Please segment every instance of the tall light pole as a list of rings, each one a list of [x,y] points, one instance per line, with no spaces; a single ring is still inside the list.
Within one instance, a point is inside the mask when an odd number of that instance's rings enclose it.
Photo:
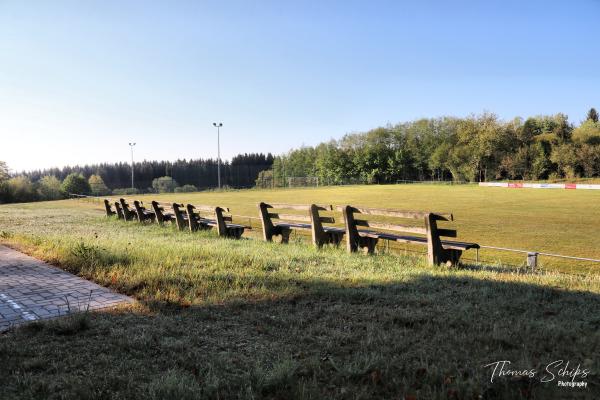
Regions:
[[[223,125],[220,121],[219,123],[213,122],[213,126],[217,128],[218,138],[218,188],[221,189],[221,183],[220,164],[220,129]]]
[[[133,151],[133,147],[137,144],[134,142],[129,144],[131,152],[131,187],[133,190],[134,186],[134,168]]]

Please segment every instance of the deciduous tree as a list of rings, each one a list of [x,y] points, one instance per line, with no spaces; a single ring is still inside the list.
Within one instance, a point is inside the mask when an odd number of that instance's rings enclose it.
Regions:
[[[62,191],[67,194],[79,194],[88,195],[91,193],[91,189],[87,179],[85,179],[83,175],[76,173],[70,173],[64,180],[62,184]]]

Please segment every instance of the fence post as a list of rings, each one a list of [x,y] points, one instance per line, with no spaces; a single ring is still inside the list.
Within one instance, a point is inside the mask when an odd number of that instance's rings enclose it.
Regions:
[[[536,252],[530,252],[528,253],[527,254],[527,266],[533,270],[535,270],[537,267],[538,257],[538,253]]]

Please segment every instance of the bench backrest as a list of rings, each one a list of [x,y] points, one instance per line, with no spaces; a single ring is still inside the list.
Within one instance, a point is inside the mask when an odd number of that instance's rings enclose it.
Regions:
[[[453,229],[441,229],[437,227],[437,221],[453,221],[453,215],[445,213],[438,213],[423,211],[409,211],[389,209],[357,207],[347,205],[336,208],[343,213],[346,228],[347,248],[350,251],[356,251],[360,241],[359,227],[364,227],[377,231],[388,231],[404,233],[417,234],[427,240],[428,252],[428,256],[430,263],[437,264],[439,256],[443,251],[441,241],[441,237],[457,237],[457,232]],[[420,226],[374,221],[367,220],[372,216],[393,218],[395,220],[418,220],[422,222]]]
[[[306,205],[275,203],[266,204],[268,203],[261,202],[258,206],[263,229],[263,238],[269,242],[274,234],[278,234],[273,221],[277,219],[276,223],[290,224],[293,230],[293,225],[310,225],[313,244],[320,246],[324,243],[326,235],[324,230],[323,223],[335,223],[335,219],[331,216],[321,216],[319,211],[332,211],[332,205],[318,205],[314,204]],[[292,213],[295,211],[300,211],[303,213]],[[276,212],[271,212],[271,210],[281,210]]]
[[[151,204],[156,217],[157,222],[161,224],[164,222],[171,221],[173,216],[166,211],[167,209],[172,207],[172,203],[165,203],[154,201],[152,201]]]
[[[115,211],[112,210],[112,208],[111,204],[108,199],[104,199],[104,204],[107,216],[108,217],[109,217],[116,214]]]
[[[146,209],[146,208],[143,204],[143,202],[136,200],[133,201],[133,202],[135,210],[136,213],[139,221],[141,222],[148,219],[154,220],[154,213],[151,211]]]
[[[130,220],[137,218],[137,214],[132,210],[130,208],[129,204],[124,198],[120,198],[119,201],[121,205],[125,220],[129,221]]]
[[[232,215],[226,215],[223,213],[229,213],[229,208],[217,206],[197,205],[187,204],[186,208],[188,217],[188,223],[191,231],[196,231],[201,227],[201,223],[195,218],[214,219],[217,227],[218,236],[227,236],[227,222],[232,222]],[[202,217],[203,213],[206,217]]]
[[[116,212],[118,217],[118,219],[124,220],[125,218],[122,208],[121,204],[119,201],[115,201],[114,205],[115,205]]]
[[[180,230],[184,230],[189,227],[187,212],[185,207],[184,204],[176,203],[172,203],[171,206],[176,220],[177,226]]]

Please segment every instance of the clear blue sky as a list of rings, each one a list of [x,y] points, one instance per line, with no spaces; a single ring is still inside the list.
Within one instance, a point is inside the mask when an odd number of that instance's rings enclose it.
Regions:
[[[137,141],[136,159],[173,159],[216,156],[216,134],[212,121],[222,121],[222,155],[225,159],[241,152],[280,152],[305,144],[310,145],[351,132],[422,117],[449,115],[463,116],[488,110],[504,118],[564,112],[578,124],[590,106],[600,107],[600,1],[412,1],[272,1],[42,1],[0,0],[0,157],[14,170],[129,159],[128,141]]]

